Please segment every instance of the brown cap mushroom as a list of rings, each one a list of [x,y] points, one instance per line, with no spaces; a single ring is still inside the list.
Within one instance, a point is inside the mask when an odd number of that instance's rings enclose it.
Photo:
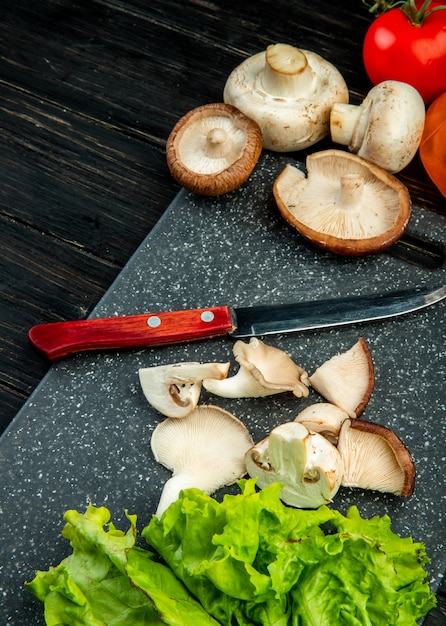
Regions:
[[[253,336],[247,344],[240,340],[235,343],[233,347],[234,356],[240,367],[236,374],[223,380],[212,379],[203,381],[203,386],[210,392],[223,397],[260,397],[272,395],[288,391],[292,391],[296,397],[308,396],[308,373],[295,363],[284,351],[266,344],[257,338]]]
[[[276,482],[283,483],[283,488],[279,497],[287,504],[301,508],[315,508],[330,502],[340,487],[342,476],[342,461],[337,448],[322,435],[310,432],[299,422],[289,422],[280,425],[273,429],[267,438],[251,448],[246,455],[246,467],[251,478],[256,477],[258,486],[262,488]]]
[[[155,459],[173,472],[173,476],[164,485],[156,515],[160,516],[167,507],[178,498],[180,491],[187,488],[198,488],[210,495],[219,488],[233,483],[247,473],[244,458],[247,451],[253,444],[252,438],[244,424],[229,412],[212,405],[200,405],[184,419],[167,418],[156,427],[151,437],[151,446]]]
[[[344,353],[336,354],[317,368],[309,378],[310,385],[327,400],[334,404],[347,413],[349,417],[356,418],[362,414],[373,392],[375,380],[373,361],[369,347],[363,338],[359,338],[356,344]]]
[[[392,493],[407,497],[412,496],[415,486],[416,470],[410,453],[404,444],[395,433],[382,425],[360,419],[347,419],[341,429],[338,444],[338,450],[343,460],[343,472],[342,485],[348,487],[356,487]]]
[[[262,151],[262,136],[258,124],[230,104],[214,103],[201,106],[191,111],[179,120],[168,137],[166,148],[167,163],[172,175],[178,183],[194,193],[211,196],[220,195],[233,190],[247,180],[255,166]]]
[[[221,379],[227,376],[230,363],[206,363],[184,362],[139,369],[138,373],[141,386],[145,397],[150,404],[165,416],[175,418],[183,418],[193,411],[197,404],[200,396],[203,378],[214,378]]]
[[[411,212],[411,200],[406,186],[384,169],[356,155],[339,150],[326,150],[310,154],[306,159],[307,175],[289,163],[274,182],[273,191],[277,206],[284,219],[315,245],[341,255],[350,256],[359,256],[384,250],[400,238],[406,228]]]

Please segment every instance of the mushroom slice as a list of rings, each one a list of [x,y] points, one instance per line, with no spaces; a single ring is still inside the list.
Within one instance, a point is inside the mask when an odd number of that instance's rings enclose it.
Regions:
[[[138,373],[141,386],[144,394],[149,403],[166,417],[183,418],[193,411],[198,402],[204,378],[214,378],[221,379],[226,377],[228,372],[230,363],[205,363],[187,362],[140,369]]]
[[[246,465],[248,473],[252,478],[257,477],[257,483],[260,489],[277,482],[284,483],[280,497],[287,504],[300,508],[315,508],[330,502],[340,487],[342,476],[342,460],[336,447],[320,434],[310,432],[299,422],[287,422],[273,429],[267,438],[251,448],[246,455]]]
[[[308,378],[312,387],[329,402],[334,404],[347,413],[349,417],[356,418],[362,414],[373,392],[375,380],[373,361],[369,347],[362,337],[350,349],[343,353],[334,356],[317,368],[313,374]]]
[[[329,121],[331,108],[334,102],[348,103],[348,91],[347,86],[340,72],[330,63],[314,52],[299,49],[285,43],[277,43],[245,60],[231,72],[224,88],[223,98],[225,102],[235,105],[249,117],[257,121],[262,131],[264,148],[279,152],[287,152],[308,148],[329,134]]]
[[[166,156],[169,169],[176,181],[187,189],[198,194],[212,196],[224,194],[235,189],[245,182],[256,165],[262,149],[262,138],[261,131],[257,123],[246,116],[233,105],[221,103],[215,103],[201,106],[191,111],[179,120],[169,135],[166,145]]]
[[[308,396],[309,391],[308,373],[295,363],[284,351],[266,344],[254,336],[247,344],[239,340],[234,344],[233,349],[234,356],[240,367],[236,374],[223,380],[203,380],[203,386],[210,392],[227,398],[254,397],[260,397],[272,395],[291,390],[297,397]]]
[[[338,150],[325,150],[309,155],[306,160],[307,176],[294,166],[288,164],[274,182],[273,193],[279,210],[284,219],[293,226],[307,239],[317,246],[337,254],[354,257],[382,251],[398,240],[405,230],[411,214],[411,200],[407,187],[384,169],[354,154]]]
[[[341,429],[338,444],[338,450],[343,460],[343,474],[342,485],[348,487],[356,487],[392,493],[406,497],[410,497],[413,493],[415,485],[416,471],[410,452],[396,434],[382,425],[360,419],[353,420],[347,419]]]
[[[331,442],[336,444],[342,424],[349,417],[346,412],[334,404],[326,402],[320,402],[311,405],[299,412],[294,421],[298,422],[305,426],[309,431],[318,433],[324,436]]]
[[[183,420],[166,419],[155,428],[151,440],[151,447],[156,460],[174,473],[164,485],[156,515],[160,516],[169,505],[178,498],[180,491],[187,488],[198,488],[210,495],[219,488],[233,483],[247,473],[244,458],[247,451],[253,444],[252,438],[244,424],[229,412],[212,405],[200,405]]]

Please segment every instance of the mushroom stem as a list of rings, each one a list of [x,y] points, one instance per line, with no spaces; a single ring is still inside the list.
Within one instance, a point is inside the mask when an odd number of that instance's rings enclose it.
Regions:
[[[196,488],[201,488],[199,477],[197,474],[180,473],[182,474],[174,475],[165,482],[162,491],[156,512],[156,517],[161,517],[162,513],[175,501],[178,499],[179,495],[182,490],[195,487]]]
[[[356,173],[342,175],[340,179],[339,202],[341,207],[346,210],[357,208],[361,201],[363,195],[365,182],[363,175]]]
[[[293,98],[301,96],[308,93],[313,83],[314,76],[303,51],[287,44],[275,44],[267,47],[265,59],[265,64],[261,78],[262,87],[269,93],[278,96],[286,98]]]
[[[233,352],[237,361],[240,365],[238,372],[232,377],[218,383],[214,380],[203,380],[203,386],[210,392],[227,398],[244,397],[263,397],[287,391],[292,391],[296,397],[308,396],[308,373],[295,363],[285,352],[272,346],[267,345],[256,337],[252,337],[248,344],[238,340],[233,347]]]
[[[332,140],[336,143],[347,146],[350,144],[353,135],[362,113],[364,107],[355,105],[338,102],[333,104],[330,116],[330,128]]]
[[[276,394],[283,393],[283,389],[279,387],[275,388],[265,387],[247,368],[242,366],[234,376],[218,382],[214,379],[204,380],[203,385],[206,390],[213,394],[228,398],[255,397],[262,397]]]
[[[210,130],[207,135],[204,147],[204,152],[208,158],[225,158],[231,151],[233,144],[226,130],[222,128],[217,127]]]

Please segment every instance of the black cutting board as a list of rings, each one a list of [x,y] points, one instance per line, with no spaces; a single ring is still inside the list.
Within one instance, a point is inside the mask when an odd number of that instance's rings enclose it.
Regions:
[[[150,434],[162,418],[144,399],[137,375],[138,368],[181,361],[232,361],[231,374],[237,370],[232,358],[233,340],[228,337],[189,344],[143,350],[78,355],[56,362],[0,440],[0,623],[18,626],[44,624],[42,606],[22,585],[33,578],[36,570],[58,564],[71,550],[61,535],[63,513],[69,508],[83,512],[89,502],[109,508],[116,525],[127,528],[124,510],[137,514],[140,529],[149,521],[169,472],[155,462],[150,449]],[[242,306],[381,292],[423,285],[435,287],[445,283],[445,268],[427,270],[384,253],[357,259],[345,259],[314,248],[281,219],[272,199],[272,183],[286,162],[294,162],[291,156],[264,153],[249,181],[239,189],[221,198],[201,198],[182,190],[95,309],[94,317],[229,304]],[[434,592],[446,567],[445,486],[446,430],[445,391],[445,305],[444,301],[419,312],[393,319],[298,334],[270,336],[264,340],[288,352],[309,373],[333,355],[348,349],[362,336],[370,347],[376,368],[376,388],[363,417],[393,428],[411,451],[418,471],[415,495],[410,499],[374,492],[340,489],[332,505],[343,511],[355,503],[363,516],[390,514],[394,532],[425,542],[431,561],[427,570]],[[261,399],[222,399],[203,391],[201,402],[221,405],[244,421],[256,441],[264,437],[275,425],[292,419],[305,405],[322,400],[314,391],[302,401],[288,393]],[[414,206],[408,232],[446,245],[446,217]]]

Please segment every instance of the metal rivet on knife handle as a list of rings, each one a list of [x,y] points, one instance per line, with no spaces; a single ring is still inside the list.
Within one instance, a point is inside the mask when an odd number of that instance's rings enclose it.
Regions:
[[[215,316],[214,317],[214,313],[211,311],[207,310],[202,312],[200,317],[202,321],[208,323],[213,321]]]
[[[148,326],[152,328],[155,328],[161,325],[161,319],[157,316],[150,316],[147,321]]]

